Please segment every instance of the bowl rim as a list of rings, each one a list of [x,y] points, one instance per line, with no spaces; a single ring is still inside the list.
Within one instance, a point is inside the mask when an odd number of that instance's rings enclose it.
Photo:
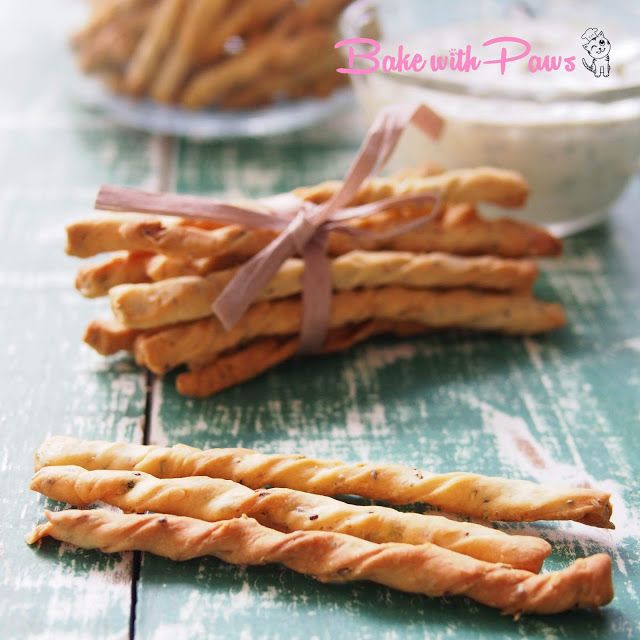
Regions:
[[[521,90],[510,88],[506,85],[504,89],[497,88],[493,85],[484,89],[480,86],[466,84],[452,80],[438,78],[431,74],[408,74],[397,72],[387,72],[384,74],[395,80],[414,86],[456,95],[480,98],[502,99],[516,101],[525,101],[529,103],[550,104],[561,102],[583,102],[607,104],[615,103],[627,99],[640,98],[640,75],[637,81],[619,86],[582,91],[563,89],[540,93],[533,90]],[[354,0],[342,12],[339,18],[338,27],[341,39],[360,37],[364,20],[373,18],[372,13],[381,4],[391,4],[398,8],[398,0]]]

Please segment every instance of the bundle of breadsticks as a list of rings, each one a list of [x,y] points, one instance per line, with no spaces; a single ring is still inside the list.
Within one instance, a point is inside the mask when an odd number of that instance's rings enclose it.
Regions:
[[[404,336],[451,328],[499,332],[518,335],[549,331],[563,325],[565,318],[561,305],[536,300],[531,291],[538,270],[531,257],[559,254],[561,243],[543,229],[507,218],[485,219],[475,209],[479,201],[515,208],[525,201],[528,187],[519,174],[504,170],[482,168],[444,172],[430,165],[410,172],[366,180],[352,205],[367,203],[398,194],[432,192],[440,196],[440,212],[432,220],[412,232],[376,238],[331,231],[328,246],[333,291],[328,334],[322,350],[323,354],[343,350],[374,335],[386,333]],[[289,258],[236,326],[226,331],[212,311],[212,304],[242,264],[277,237],[276,231],[174,217],[110,213],[72,223],[67,229],[67,253],[83,258],[106,252],[118,252],[105,262],[80,269],[75,286],[85,297],[109,296],[114,319],[92,321],[85,332],[84,341],[102,355],[130,350],[138,363],[158,375],[185,364],[188,369],[177,376],[176,387],[182,395],[204,397],[252,378],[296,354],[301,326],[303,261]],[[352,229],[382,232],[432,213],[433,203],[416,207],[408,205],[350,221]],[[330,182],[294,190],[297,197],[316,203],[327,201],[341,183]]]
[[[82,70],[100,77],[111,90],[136,98],[147,97],[158,102],[176,104],[192,109],[214,106],[229,109],[250,108],[277,100],[329,95],[334,89],[345,82],[346,75],[335,73],[340,64],[334,44],[337,17],[349,0],[267,0],[258,2],[254,0],[105,0],[95,4],[86,25],[72,37],[72,43]]]
[[[31,488],[47,497],[84,508],[99,500],[126,513],[98,509],[46,512],[47,521],[26,538],[31,543],[47,536],[85,548],[99,548],[106,552],[144,550],[179,561],[210,554],[230,563],[247,565],[279,563],[324,582],[373,581],[399,590],[431,596],[462,595],[515,615],[523,613],[553,614],[575,607],[592,608],[607,604],[613,597],[610,557],[604,553],[577,560],[567,568],[551,573],[538,574],[552,547],[543,539],[527,535],[513,535],[479,524],[454,520],[440,515],[398,511],[390,507],[352,505],[333,498],[337,495],[352,494],[396,504],[427,502],[454,513],[496,520],[530,521],[540,519],[575,520],[595,526],[611,527],[609,495],[596,489],[545,486],[526,481],[463,473],[431,474],[400,465],[353,463],[313,459],[298,455],[261,454],[247,449],[213,449],[204,451],[182,445],[169,448],[122,443],[79,440],[61,436],[49,438],[38,450]]]

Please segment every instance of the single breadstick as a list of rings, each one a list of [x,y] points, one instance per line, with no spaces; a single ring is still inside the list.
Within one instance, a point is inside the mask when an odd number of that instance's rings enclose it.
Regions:
[[[274,338],[259,339],[238,350],[223,354],[211,362],[189,363],[190,371],[179,374],[176,379],[176,389],[183,395],[191,397],[206,397],[256,377],[273,367],[295,355],[300,345],[299,335],[282,339]],[[374,335],[389,333],[405,336],[428,332],[429,327],[408,323],[396,323],[379,320],[374,320],[354,326],[350,326],[333,329],[329,332],[321,353],[325,354],[344,350]]]
[[[493,294],[466,289],[443,290],[415,290],[391,286],[380,288],[333,293],[329,323],[330,328],[359,323],[372,319],[417,322],[433,329],[460,328],[523,335],[552,330],[563,325],[566,319],[562,308],[559,304],[541,302],[527,295],[509,294]],[[253,304],[232,330],[225,331],[216,316],[161,329],[149,337],[143,336],[135,344],[136,358],[155,373],[163,373],[181,364],[205,356],[213,361],[215,354],[233,349],[258,337],[298,334],[301,327],[302,303],[299,297]]]
[[[102,263],[81,269],[77,275],[75,283],[76,288],[84,297],[93,298],[107,295],[110,289],[117,285],[128,283],[149,283],[151,279],[147,274],[147,263],[153,254],[132,252],[134,253],[121,253],[110,258]]]
[[[197,51],[201,42],[205,41],[215,27],[216,22],[222,18],[229,0],[191,0],[188,5],[186,13],[182,21],[180,30],[173,45],[158,72],[150,90],[151,97],[160,102],[173,102],[191,68]]]
[[[236,481],[254,489],[269,485],[324,495],[355,495],[396,504],[428,503],[449,512],[496,521],[572,520],[595,526],[612,528],[610,494],[596,489],[543,485],[528,481],[459,472],[433,474],[397,464],[350,463],[333,460],[320,460],[299,455],[283,454],[261,454],[253,450],[237,448],[201,450],[183,445],[168,447],[84,440],[55,435],[47,439],[35,454],[35,469],[53,465],[77,465],[89,470],[108,469],[143,471],[158,477],[208,476]]]
[[[504,207],[515,208],[524,205],[528,195],[528,186],[522,175],[516,172],[492,167],[476,167],[478,168],[453,170],[426,177],[416,177],[412,176],[399,180],[389,177],[370,177],[349,205],[354,206],[389,197],[411,193],[438,192],[444,201],[450,204],[465,202],[485,202]],[[328,181],[314,186],[295,189],[293,193],[306,200],[317,203],[326,202],[341,186],[341,181]]]
[[[115,320],[92,320],[87,327],[82,340],[100,354],[105,356],[114,354],[120,351],[133,351],[135,339],[141,335],[141,331],[125,327]]]
[[[187,0],[161,0],[131,60],[125,76],[125,86],[127,90],[135,95],[139,95],[145,91],[165,52],[171,44],[174,37],[187,4]]]
[[[397,542],[412,544],[432,543],[487,562],[498,562],[537,573],[546,557],[551,553],[551,545],[538,537],[512,535],[481,525],[454,521],[442,516],[400,512],[390,508],[374,506],[366,507],[351,505],[330,498],[292,490],[276,488],[256,491],[232,481],[205,477],[162,479],[138,471],[97,470],[89,471],[77,466],[54,466],[41,469],[33,478],[30,488],[52,498],[78,507],[101,501],[129,512],[141,513],[148,511],[191,517],[213,522],[246,515],[269,527],[282,531],[305,530],[335,531],[378,543]]]
[[[176,379],[176,388],[181,395],[191,397],[204,398],[252,379],[294,356],[300,345],[299,338],[292,337],[287,339],[269,338],[257,340],[238,350],[217,357],[212,362],[199,364],[189,371],[179,374]]]
[[[120,514],[101,509],[90,510],[44,511],[48,522],[37,527],[26,539],[30,545],[47,536],[84,548],[98,548],[106,552],[145,551],[176,560],[212,555],[232,564],[249,565],[280,563],[297,572],[310,575],[322,582],[344,582],[368,580],[403,591],[435,597],[446,595],[462,595],[512,614],[526,613],[553,614],[576,607],[591,608],[607,604],[613,597],[610,556],[602,554],[580,559],[561,571],[538,575],[533,573],[475,559],[431,544],[411,545],[396,543],[377,544],[339,533],[316,531],[277,532],[247,517],[208,523],[188,517],[157,514]]]
[[[477,257],[458,257],[445,254],[415,254],[404,252],[371,252],[355,251],[331,260],[332,289],[339,291],[395,285],[411,288],[442,288],[467,287],[497,291],[523,291],[530,288],[537,275],[536,264],[530,261],[507,260],[489,256]],[[212,273],[206,277],[188,276],[147,284],[123,284],[110,290],[111,307],[116,318],[126,326],[134,328],[151,328],[212,316],[212,304],[235,274],[236,269]],[[274,278],[260,295],[257,300],[271,300],[299,294],[302,289],[303,261],[291,258],[285,262]]]

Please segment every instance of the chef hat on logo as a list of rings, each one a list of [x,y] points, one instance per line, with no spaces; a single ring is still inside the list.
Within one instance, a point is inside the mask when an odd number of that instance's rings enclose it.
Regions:
[[[600,31],[597,27],[592,27],[585,30],[586,31],[582,34],[581,38],[588,41],[599,35]]]

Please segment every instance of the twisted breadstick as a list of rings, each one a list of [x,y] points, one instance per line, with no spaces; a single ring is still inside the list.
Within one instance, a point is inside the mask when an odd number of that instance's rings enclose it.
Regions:
[[[614,528],[610,522],[611,510],[608,493],[592,488],[559,487],[524,481],[459,472],[432,474],[401,465],[387,464],[354,463],[308,458],[302,455],[264,454],[241,448],[201,450],[183,445],[167,447],[83,440],[56,435],[46,440],[36,452],[35,469],[53,465],[76,465],[89,469],[107,469],[143,471],[162,478],[196,476],[208,476],[236,481],[255,489],[268,485],[293,489],[321,495],[338,495],[351,494],[395,504],[428,503],[449,512],[491,520],[518,521],[553,520],[573,520],[594,526]]]
[[[176,379],[176,389],[183,395],[194,397],[206,397],[256,377],[271,368],[295,355],[300,345],[299,335],[282,339],[272,338],[259,339],[240,349],[220,356],[212,362],[201,362],[193,361],[189,363],[190,371],[179,374]],[[415,335],[428,332],[429,328],[418,324],[373,320],[359,325],[342,327],[329,331],[321,353],[326,354],[344,350],[375,335],[389,333],[400,336]]]
[[[607,604],[614,597],[611,576],[611,561],[608,555],[600,554],[578,560],[564,570],[540,575],[478,560],[429,544],[415,546],[397,543],[377,544],[339,533],[316,531],[299,531],[285,534],[263,526],[247,517],[211,523],[185,517],[158,514],[128,515],[96,509],[90,510],[44,511],[48,522],[37,527],[26,539],[30,545],[47,536],[88,549],[98,548],[105,552],[135,550],[146,551],[175,560],[183,560],[212,555],[232,564],[253,565],[280,563],[298,572],[310,575],[322,582],[344,582],[368,580],[403,591],[435,597],[446,595],[462,595],[509,613],[552,614],[576,607],[591,608]]]
[[[404,252],[370,252],[354,251],[337,258],[330,263],[333,290],[348,290],[377,287],[394,284],[410,288],[449,288],[469,286],[473,288],[507,291],[529,289],[538,273],[534,262],[507,260],[488,256],[471,258],[465,258],[436,253],[430,254],[415,254]],[[113,289],[110,293],[111,308],[118,320],[128,327],[137,328],[157,327],[211,316],[213,303],[235,274],[235,269],[213,273],[206,277],[189,276],[162,281],[152,284],[124,284]],[[302,288],[303,261],[292,258],[285,263],[257,300],[272,300],[299,294]]]
[[[552,330],[565,324],[564,313],[560,305],[541,302],[527,295],[505,294],[493,294],[464,289],[444,290],[414,290],[395,287],[376,288],[333,293],[329,326],[333,328],[378,319],[419,323],[433,329],[458,328],[487,331],[497,331],[509,334],[520,335]],[[163,373],[183,363],[202,359],[213,360],[217,354],[230,350],[261,336],[277,336],[298,334],[301,326],[302,306],[301,298],[290,298],[282,300],[260,302],[251,306],[239,322],[227,332],[215,316],[160,329],[151,336],[143,336],[135,343],[136,360],[156,373]]]
[[[181,88],[197,56],[198,49],[212,31],[217,21],[223,17],[229,0],[191,0],[187,5],[184,17],[181,22],[179,31],[173,40],[173,44],[159,69],[151,86],[150,93],[152,98],[159,102],[173,102]]]
[[[551,552],[551,546],[542,539],[529,536],[514,536],[480,525],[453,521],[445,517],[401,512],[385,507],[364,507],[347,504],[330,498],[287,489],[253,490],[232,481],[202,477],[162,479],[137,471],[86,470],[77,466],[53,466],[38,470],[29,487],[51,498],[78,506],[86,506],[98,500],[130,512],[152,511],[196,518],[212,522],[248,515],[262,524],[282,531],[313,530],[333,531],[352,535],[375,543],[394,542],[417,544],[428,542],[489,562],[498,562],[535,572],[539,572],[543,561]]]
[[[112,287],[126,283],[149,283],[151,279],[147,274],[147,265],[153,254],[132,252],[133,253],[120,253],[99,264],[90,266],[79,270],[75,282],[76,289],[86,297],[92,298],[106,295]]]
[[[259,229],[247,229],[238,225],[228,225],[215,229],[204,229],[182,224],[178,220],[152,216],[119,215],[77,221],[67,227],[67,254],[87,258],[98,253],[121,250],[157,252],[182,259],[235,257],[245,259],[252,256],[274,239],[276,232]],[[482,220],[465,206],[463,215],[456,211],[426,225],[422,230],[390,239],[373,241],[337,233],[330,233],[329,252],[336,256],[357,248],[396,249],[403,250],[402,243],[409,243],[413,248],[405,249],[418,252],[440,250],[450,253],[503,255],[511,257],[554,254],[560,250],[559,242],[544,230],[527,224],[508,220]],[[521,204],[526,195],[526,184],[517,173],[488,168],[445,172],[436,176],[411,178],[399,181],[392,178],[377,178],[367,181],[352,204],[371,202],[393,195],[438,191],[445,203],[484,201],[507,206]],[[347,224],[354,228],[381,231],[388,231],[398,224],[398,210],[392,210],[366,218],[352,220]],[[314,202],[325,202],[340,184],[333,182],[297,190],[296,195]],[[413,217],[430,213],[431,206],[422,208],[404,207],[402,212]]]
[[[146,90],[164,54],[172,42],[187,4],[187,0],[162,0],[157,7],[141,40],[128,66],[125,78],[125,88],[134,95],[140,95]]]
[[[475,167],[477,168],[452,170],[439,174],[425,177],[418,175],[410,175],[400,180],[395,177],[371,177],[363,185],[356,196],[349,204],[355,206],[395,196],[434,191],[439,193],[444,202],[451,204],[466,202],[486,202],[503,207],[512,208],[522,207],[528,197],[528,186],[522,175],[517,172],[493,167]],[[293,190],[294,194],[303,199],[318,204],[326,201],[338,191],[342,184],[340,181],[334,180],[307,187],[301,187]]]

